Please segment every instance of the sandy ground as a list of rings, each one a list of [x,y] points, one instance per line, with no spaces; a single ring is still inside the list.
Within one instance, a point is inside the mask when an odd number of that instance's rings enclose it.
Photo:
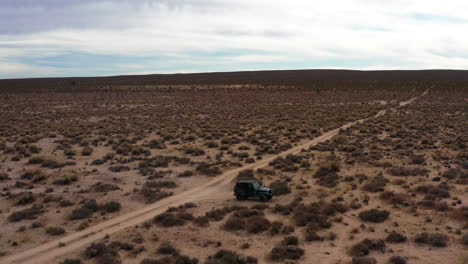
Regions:
[[[232,196],[230,189],[233,180],[240,171],[247,169],[255,169],[263,167],[279,156],[298,153],[302,150],[328,140],[338,134],[341,129],[345,129],[355,124],[366,120],[384,115],[387,111],[395,109],[393,108],[381,111],[375,116],[348,123],[336,129],[329,131],[314,139],[300,144],[289,150],[276,155],[270,156],[254,163],[228,171],[208,182],[186,191],[177,194],[137,210],[126,213],[101,223],[92,226],[82,231],[76,232],[19,253],[1,259],[1,263],[46,263],[84,247],[92,242],[106,237],[122,230],[131,228],[141,223],[151,219],[156,215],[160,214],[167,210],[169,206],[177,206],[189,202],[212,201],[212,202],[230,200]],[[310,259],[319,252],[325,254],[336,254],[339,256],[338,252],[333,252],[333,247],[328,247],[327,243],[324,243],[317,248],[318,252],[308,250],[306,259]],[[400,106],[405,106],[418,98],[413,98],[409,100],[401,103]],[[241,243],[235,239],[232,238],[235,243]],[[426,91],[420,96],[423,96],[428,92]],[[213,197],[220,197],[214,201]],[[252,250],[256,250],[255,246]]]

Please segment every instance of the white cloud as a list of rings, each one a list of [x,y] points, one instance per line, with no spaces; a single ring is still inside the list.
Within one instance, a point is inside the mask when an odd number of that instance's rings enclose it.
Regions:
[[[81,53],[102,54],[116,56],[167,57],[172,71],[187,69],[188,65],[196,70],[195,60],[200,63],[199,70],[203,71],[208,64],[242,63],[245,68],[256,68],[249,63],[270,63],[271,67],[275,67],[275,62],[310,62],[306,65],[326,62],[324,68],[390,68],[409,69],[432,68],[468,68],[468,24],[465,20],[468,2],[463,0],[452,0],[448,3],[432,0],[393,0],[389,1],[361,0],[337,0],[317,1],[295,0],[285,1],[247,0],[145,1],[121,1],[75,4],[74,10],[60,9],[66,14],[74,13],[73,23],[64,22],[65,27],[60,26],[60,20],[54,28],[48,22],[44,30],[22,31],[11,34],[0,34],[0,58],[14,62],[17,58],[25,59],[51,56],[55,54]],[[130,65],[129,71],[136,69],[146,73],[146,64]],[[361,65],[355,65],[349,61],[359,61]],[[234,54],[216,56],[225,52]],[[237,64],[231,69],[239,69]]]

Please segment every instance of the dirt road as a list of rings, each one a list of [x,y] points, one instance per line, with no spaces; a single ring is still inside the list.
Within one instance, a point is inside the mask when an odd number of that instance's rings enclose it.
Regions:
[[[246,169],[256,169],[266,166],[271,161],[280,156],[299,153],[303,149],[308,148],[317,144],[328,140],[338,134],[341,129],[345,129],[357,123],[383,115],[388,111],[411,103],[418,98],[428,93],[427,89],[424,93],[405,102],[401,102],[399,106],[380,111],[375,116],[348,123],[340,127],[325,133],[320,136],[279,154],[264,159],[252,164],[228,171],[206,183],[190,190],[164,199],[142,208],[114,218],[83,230],[63,237],[17,254],[0,259],[0,262],[6,264],[21,263],[26,264],[49,263],[56,258],[72,252],[106,236],[127,228],[134,226],[151,219],[155,216],[164,212],[171,206],[177,206],[189,202],[196,202],[210,197],[210,194],[223,189],[232,182],[239,172]]]

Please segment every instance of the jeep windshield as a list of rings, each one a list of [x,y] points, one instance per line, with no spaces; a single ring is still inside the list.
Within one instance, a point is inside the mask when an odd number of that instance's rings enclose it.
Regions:
[[[259,189],[260,188],[260,184],[257,182],[253,182],[252,184],[254,188],[255,189]]]

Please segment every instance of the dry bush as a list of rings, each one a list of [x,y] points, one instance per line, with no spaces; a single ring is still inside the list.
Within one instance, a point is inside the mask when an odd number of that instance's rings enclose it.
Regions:
[[[273,261],[295,260],[297,260],[301,258],[304,254],[304,249],[300,248],[296,246],[290,246],[278,245],[273,248],[270,253],[270,259]]]
[[[47,227],[46,230],[46,234],[50,235],[55,236],[61,235],[65,233],[65,229],[64,229],[61,227]]]
[[[100,206],[101,210],[102,210],[109,213],[120,211],[121,207],[121,204],[118,202],[114,201],[110,201]]]
[[[367,238],[356,244],[351,247],[348,253],[352,256],[356,256],[356,257],[368,255],[371,251],[379,251],[383,252],[385,250],[386,246],[384,241],[380,239],[367,239]]]
[[[208,176],[216,176],[221,174],[221,170],[217,167],[215,165],[206,163],[207,162],[202,162],[196,167],[196,171],[197,171],[202,174]]]
[[[142,188],[141,188],[139,192],[143,199],[145,203],[150,204],[148,203],[153,203],[167,197],[172,195],[174,193],[170,192],[166,192],[159,189],[155,189],[144,187]]]
[[[9,180],[11,179],[7,173],[1,172],[0,173],[0,182],[3,181]]]
[[[406,264],[407,262],[406,258],[399,256],[394,256],[390,257],[390,258],[388,262],[391,264]]]
[[[248,256],[242,256],[237,253],[233,251],[228,250],[224,250],[222,249],[217,252],[213,255],[208,257],[205,262],[205,264],[255,264],[258,262],[256,258]]]
[[[435,247],[446,247],[447,245],[448,238],[445,234],[436,233],[430,234],[425,232],[418,234],[415,238],[415,242],[421,244],[427,244],[431,245]]]
[[[171,255],[177,253],[178,251],[173,245],[168,242],[164,242],[158,247],[157,252],[157,253],[165,255]]]
[[[407,238],[406,236],[400,233],[393,231],[386,237],[385,241],[389,242],[390,243],[401,243],[406,242]]]
[[[422,176],[426,175],[429,171],[427,169],[404,167],[393,167],[387,170],[387,171],[390,175],[395,176],[407,177],[410,176]]]
[[[64,260],[60,263],[63,264],[82,264],[82,261],[80,259],[76,258],[68,258]]]
[[[271,225],[270,221],[262,216],[250,216],[252,217],[248,217],[245,221],[245,229],[250,233],[254,233],[254,234],[263,232],[269,229]]]
[[[379,223],[383,222],[387,219],[390,214],[389,212],[385,210],[371,209],[369,210],[363,211],[359,213],[359,218],[362,220],[370,222]]]
[[[315,173],[313,177],[317,179],[317,184],[327,187],[331,188],[337,186],[339,178],[338,173],[340,169],[340,165],[338,160],[332,160],[334,161],[329,161],[326,163],[322,164],[319,168]]]
[[[384,191],[384,188],[388,182],[388,180],[384,177],[382,173],[380,173],[363,186],[363,190],[369,192],[375,193],[376,192],[380,192]]]
[[[431,185],[420,185],[416,187],[415,191],[418,192],[426,194],[431,195],[442,198],[446,198],[450,197],[450,195],[449,191],[445,188],[438,187]]]
[[[289,245],[296,246],[299,244],[299,239],[295,236],[288,236],[284,237],[281,243],[281,244],[285,246],[291,246]]]
[[[231,215],[226,221],[224,225],[223,226],[224,229],[231,231],[241,230],[244,229],[245,225],[245,221],[243,218],[233,215]]]
[[[273,194],[276,195],[283,195],[287,194],[291,192],[289,186],[287,182],[285,181],[275,180],[277,181],[272,182],[269,187],[271,188]]]
[[[377,262],[375,258],[371,257],[353,257],[352,260],[351,264],[377,264]]]
[[[8,216],[8,220],[11,222],[17,222],[23,220],[31,220],[36,219],[38,215],[43,214],[45,211],[42,205],[40,205],[34,204],[32,207],[28,208],[18,211],[14,212]]]
[[[170,227],[186,225],[187,221],[191,221],[195,218],[191,214],[186,212],[172,213],[170,213],[166,212],[156,216],[153,218],[153,222],[163,227]]]

